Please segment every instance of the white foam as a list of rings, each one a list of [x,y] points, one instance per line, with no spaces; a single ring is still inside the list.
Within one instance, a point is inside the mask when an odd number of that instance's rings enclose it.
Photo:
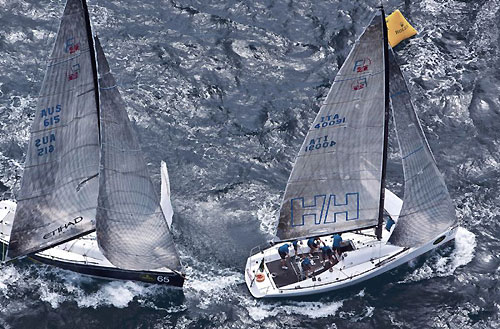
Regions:
[[[20,274],[13,265],[6,265],[8,266],[3,266],[0,271],[0,291],[1,295],[5,298],[9,298],[8,296],[10,283],[12,282],[16,282],[22,279]]]
[[[453,275],[456,269],[469,263],[473,259],[476,243],[474,234],[466,229],[461,227],[459,227],[456,234],[455,241],[455,248],[449,256],[442,256],[438,251],[427,260],[425,262],[422,266],[407,276],[402,282],[409,282],[418,281],[435,277],[441,277]]]
[[[292,315],[299,315],[306,316],[313,319],[319,318],[323,318],[335,315],[342,306],[344,301],[316,302],[301,302],[285,301],[278,303],[270,303],[266,301],[258,300],[253,300],[247,303],[247,309],[250,317],[255,321],[261,321],[269,317],[274,317],[281,314]]]
[[[52,286],[50,286],[50,282],[46,282],[41,280],[39,280],[40,285],[38,291],[40,295],[40,300],[41,300],[50,304],[52,308],[56,309],[57,308],[58,308],[60,304],[66,300],[69,296],[66,296],[54,291]]]
[[[26,34],[20,31],[15,31],[17,32],[10,33],[5,36],[5,39],[11,43],[14,43],[18,41],[22,41],[26,39]]]
[[[79,307],[89,307],[96,308],[103,305],[111,305],[118,308],[124,308],[137,297],[142,296],[146,296],[152,294],[153,290],[141,284],[129,281],[125,282],[117,281],[113,281],[104,285],[96,292],[87,294],[80,289],[76,290],[76,302]]]
[[[257,211],[257,217],[260,222],[260,229],[261,231],[270,235],[274,235],[276,230],[276,221],[278,217],[278,210],[275,205],[278,205],[278,196],[272,196],[268,198],[262,204]]]
[[[103,306],[113,306],[119,308],[127,307],[134,300],[144,304],[143,298],[163,294],[167,288],[159,286],[152,286],[130,281],[113,281],[102,283],[98,281],[96,290],[90,291],[83,288],[94,280],[82,275],[39,264],[34,264],[25,269],[19,269],[12,265],[7,265],[0,270],[0,297],[7,300],[17,299],[18,295],[28,293],[32,296],[37,296],[40,300],[49,304],[52,308],[56,309],[64,302],[74,302],[81,308],[95,308]]]
[[[187,276],[189,278],[184,285],[184,292],[187,299],[198,300],[198,307],[202,309],[206,309],[211,305],[221,303],[225,303],[229,297],[230,291],[235,289],[238,284],[244,284],[244,279],[243,274],[226,269],[218,269],[211,267],[209,268],[206,263],[197,262],[192,266],[185,266]]]

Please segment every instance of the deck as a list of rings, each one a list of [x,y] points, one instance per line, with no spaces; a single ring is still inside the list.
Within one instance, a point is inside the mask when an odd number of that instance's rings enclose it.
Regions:
[[[287,270],[281,269],[281,259],[265,263],[272,277],[277,288],[280,288],[295,283],[299,282],[305,279],[305,273],[302,271],[300,263],[303,257],[309,256],[312,261],[312,275],[313,277],[326,271],[331,267],[335,265],[338,261],[333,264],[327,261],[323,267],[321,252],[315,252],[311,258],[308,253],[299,253],[298,257],[292,256],[286,259]]]

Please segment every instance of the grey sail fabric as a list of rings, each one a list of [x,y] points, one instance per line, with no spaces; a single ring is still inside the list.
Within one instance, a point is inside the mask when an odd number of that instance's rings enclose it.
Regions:
[[[154,186],[149,176],[146,163],[137,138],[126,112],[125,105],[117,88],[115,79],[111,73],[99,40],[95,39],[99,78],[100,98],[101,148],[101,163],[96,230],[99,247],[108,260],[118,268],[133,270],[150,270],[165,267],[176,270],[181,267],[175,246],[155,192]]]
[[[280,239],[304,237],[363,228],[377,225],[379,216],[384,143],[385,109],[385,73],[383,19],[380,13],[375,15],[370,24],[356,42],[345,62],[339,71],[326,99],[308,133],[298,155],[286,188],[285,194],[281,207],[277,234]]]
[[[93,48],[88,37],[88,21],[86,15],[86,9],[80,0],[68,0],[64,12],[53,50],[48,60],[46,72],[38,100],[29,140],[21,186],[17,199],[17,207],[8,250],[8,258],[14,258],[45,249],[91,231],[95,228],[95,214],[97,203],[98,184],[99,148],[98,118],[96,101],[95,66],[93,71]]]
[[[443,178],[438,169],[416,114],[412,105],[408,88],[391,49],[389,55],[390,77],[390,94],[394,121],[396,128],[403,166],[405,181],[403,204],[397,224],[389,240],[391,244],[406,247],[415,247],[430,241],[438,235],[457,223],[454,207]]]

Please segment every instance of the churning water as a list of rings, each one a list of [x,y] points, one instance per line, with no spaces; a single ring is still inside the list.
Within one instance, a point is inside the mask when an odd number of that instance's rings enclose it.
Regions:
[[[454,201],[461,226],[455,242],[380,277],[351,288],[327,294],[287,300],[254,300],[245,288],[243,268],[250,249],[271,237],[284,187],[303,138],[344,59],[378,5],[376,0],[359,1],[253,0],[249,1],[127,0],[89,0],[91,17],[121,90],[159,190],[159,160],[166,160],[171,178],[174,210],[174,236],[188,275],[184,293],[142,283],[101,281],[25,260],[0,268],[0,327],[11,328],[469,328],[494,328],[500,326],[499,255],[500,128],[500,0],[461,1],[457,0],[384,1],[387,13],[399,8],[420,33],[396,48],[424,129]],[[0,193],[3,198],[14,198],[18,189],[30,127],[44,70],[44,61],[49,55],[64,5],[63,0],[0,0]],[[395,141],[391,142],[389,167],[390,187],[401,194],[401,177]]]

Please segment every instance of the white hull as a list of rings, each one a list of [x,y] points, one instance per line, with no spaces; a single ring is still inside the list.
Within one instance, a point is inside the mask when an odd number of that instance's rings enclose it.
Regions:
[[[276,269],[276,265],[280,258],[277,249],[284,243],[280,243],[259,252],[248,258],[245,271],[245,280],[250,293],[257,298],[280,297],[290,297],[322,293],[343,288],[354,285],[380,275],[421,255],[453,239],[458,227],[451,228],[447,231],[436,235],[436,237],[424,245],[417,248],[404,248],[387,244],[389,237],[397,224],[397,220],[403,201],[386,189],[386,196],[385,209],[396,222],[391,231],[383,230],[382,240],[378,241],[373,235],[373,229],[356,232],[341,234],[344,241],[350,240],[355,249],[344,253],[337,263],[329,270],[320,270],[311,278],[303,279],[296,273],[286,274],[282,271],[300,270],[300,265],[288,263],[289,270]],[[297,277],[297,281],[287,284],[285,279],[278,283],[277,279],[287,275]],[[299,249],[298,254],[308,253],[307,241],[303,240]],[[327,245],[332,245],[331,235],[320,237]],[[264,274],[264,279],[261,283],[256,280],[256,275],[260,273]],[[265,264],[263,273],[258,269],[264,259]],[[291,247],[290,256],[295,256]]]

